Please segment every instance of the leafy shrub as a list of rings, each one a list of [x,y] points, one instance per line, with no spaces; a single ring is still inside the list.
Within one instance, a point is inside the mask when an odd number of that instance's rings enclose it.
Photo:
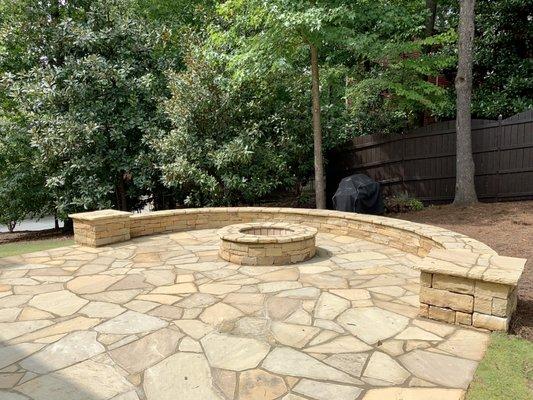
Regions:
[[[414,211],[421,211],[424,207],[423,203],[419,200],[415,198],[410,197],[409,194],[404,192],[403,193],[388,197],[385,200],[385,208],[388,213],[402,213]]]

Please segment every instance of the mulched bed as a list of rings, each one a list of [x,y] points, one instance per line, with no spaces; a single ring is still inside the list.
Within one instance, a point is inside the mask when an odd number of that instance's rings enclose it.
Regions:
[[[490,246],[501,255],[528,258],[524,272],[518,286],[518,307],[511,323],[511,332],[529,340],[533,341],[533,201],[524,201],[522,202],[488,203],[481,203],[468,207],[455,207],[451,205],[439,206],[431,206],[421,211],[402,214],[394,214],[389,216],[410,221],[431,224],[464,234],[480,241]]]
[[[64,240],[72,239],[72,234],[65,234],[62,230],[48,229],[50,230],[32,231],[16,231],[12,233],[0,233],[0,244],[12,243],[14,242],[27,241],[49,239],[66,239]]]

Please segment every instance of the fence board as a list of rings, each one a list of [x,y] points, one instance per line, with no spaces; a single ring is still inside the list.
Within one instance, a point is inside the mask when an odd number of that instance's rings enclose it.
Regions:
[[[378,134],[354,138],[344,145],[330,152],[327,173],[327,192],[330,200],[342,178],[355,173],[363,173],[382,183],[384,195],[391,195],[405,192],[426,202],[445,202],[453,200],[455,189],[455,120],[438,122],[401,135],[390,135]],[[533,110],[528,110],[504,120],[472,120],[472,140],[474,160],[476,167],[476,187],[479,198],[486,201],[525,199],[533,198]]]

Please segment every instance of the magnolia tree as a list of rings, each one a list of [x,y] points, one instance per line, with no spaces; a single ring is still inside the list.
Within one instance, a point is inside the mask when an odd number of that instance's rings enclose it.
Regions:
[[[159,103],[167,94],[166,80],[163,71],[172,66],[156,51],[164,45],[164,37],[157,31],[136,18],[132,12],[132,2],[124,0],[70,1],[27,5],[17,24],[4,25],[3,35],[6,47],[1,64],[4,71],[2,82],[5,92],[4,119],[18,125],[18,133],[25,137],[19,143],[30,148],[27,168],[40,172],[48,200],[61,218],[73,211],[106,207],[114,207],[126,210],[139,205],[143,195],[149,195],[158,184],[158,171],[153,167],[148,140],[166,129],[166,120],[159,110]],[[16,57],[20,58],[22,67],[17,70],[9,67],[17,62]]]

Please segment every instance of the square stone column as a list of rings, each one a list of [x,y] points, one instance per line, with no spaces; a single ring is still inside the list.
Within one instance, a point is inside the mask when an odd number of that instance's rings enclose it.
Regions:
[[[73,220],[74,230],[74,239],[77,244],[92,247],[97,247],[119,242],[130,240],[130,217],[133,213],[108,209],[104,210],[80,213],[68,215]]]

